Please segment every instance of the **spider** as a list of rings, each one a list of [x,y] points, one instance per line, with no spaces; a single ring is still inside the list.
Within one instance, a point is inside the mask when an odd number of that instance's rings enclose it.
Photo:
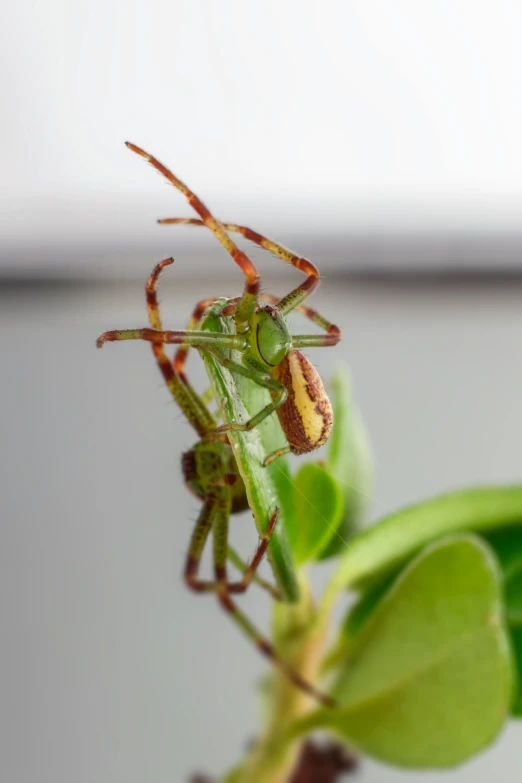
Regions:
[[[279,513],[277,507],[270,515],[250,564],[247,566],[228,544],[229,515],[249,509],[249,497],[233,450],[225,432],[218,432],[216,419],[191,385],[184,370],[187,346],[181,345],[172,363],[167,356],[162,342],[153,342],[152,349],[160,370],[172,395],[200,438],[181,458],[182,470],[187,488],[204,503],[192,534],[184,570],[184,581],[190,589],[201,593],[214,592],[221,605],[259,650],[275,665],[283,671],[293,684],[326,706],[334,706],[334,700],[317,689],[297,672],[260,633],[233,600],[233,595],[245,592],[253,581],[268,590],[275,599],[282,599],[279,591],[259,577],[256,573],[275,531]],[[150,326],[154,333],[164,334],[157,299],[157,283],[163,269],[174,262],[174,258],[167,258],[156,265],[146,284],[146,295]],[[189,322],[189,335],[193,325],[198,323],[203,329],[207,320],[214,324],[224,310],[234,311],[238,304],[238,300],[217,299],[200,302],[196,307]],[[213,536],[214,580],[204,580],[199,577],[200,562],[205,545],[211,532]],[[227,574],[227,559],[234,563],[243,573],[240,581],[230,581]]]
[[[319,286],[320,276],[314,264],[248,228],[219,222],[198,197],[161,162],[135,145],[127,142],[129,148],[144,158],[184,195],[199,216],[200,220],[170,218],[159,222],[204,224],[212,231],[244,273],[246,280],[243,296],[225,306],[234,309],[235,334],[225,334],[199,330],[173,331],[151,328],[106,331],[98,340],[99,348],[107,341],[142,339],[157,344],[181,344],[186,348],[193,346],[210,355],[225,368],[249,379],[269,391],[272,400],[245,422],[229,421],[215,428],[216,436],[231,431],[250,431],[275,411],[288,444],[265,458],[265,466],[284,453],[302,454],[317,449],[325,443],[334,425],[332,408],[318,372],[298,348],[330,346],[337,344],[341,337],[339,328],[308,308],[308,316],[325,331],[325,335],[291,334],[284,318],[300,305]],[[278,300],[272,297],[264,298],[260,295],[260,276],[253,262],[235,243],[228,232],[237,232],[306,274],[306,278],[300,285]],[[237,350],[241,355],[241,363],[224,354],[222,349]],[[183,350],[178,358],[176,368],[178,373],[183,366]]]

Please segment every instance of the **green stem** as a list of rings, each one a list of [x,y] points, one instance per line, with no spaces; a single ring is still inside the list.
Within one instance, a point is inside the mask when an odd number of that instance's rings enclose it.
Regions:
[[[299,719],[316,709],[317,704],[311,697],[295,687],[283,673],[274,670],[271,676],[272,682],[268,718],[264,731],[246,759],[222,778],[220,783],[286,783],[295,765],[303,738],[289,733],[289,728]],[[310,682],[316,683],[327,630],[325,624],[319,622],[312,601],[309,585],[301,579],[301,600],[296,604],[278,604],[275,609],[274,640],[279,650],[294,668]]]

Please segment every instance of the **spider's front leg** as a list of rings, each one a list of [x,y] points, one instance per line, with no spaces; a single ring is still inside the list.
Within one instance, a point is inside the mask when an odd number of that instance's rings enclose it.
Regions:
[[[145,159],[176,188],[183,194],[202,221],[213,233],[243,272],[245,276],[245,289],[235,314],[235,319],[237,332],[242,334],[247,332],[250,320],[255,310],[258,298],[260,286],[260,276],[255,266],[249,257],[235,243],[221,224],[196,194],[155,157],[136,145],[126,141],[127,147]]]
[[[210,345],[216,348],[243,350],[246,343],[245,338],[240,335],[226,335],[205,331],[183,331],[161,330],[150,328],[111,330],[104,333],[97,339],[96,344],[99,349],[107,342],[130,340],[142,340],[157,344],[163,344],[186,345],[203,348]]]

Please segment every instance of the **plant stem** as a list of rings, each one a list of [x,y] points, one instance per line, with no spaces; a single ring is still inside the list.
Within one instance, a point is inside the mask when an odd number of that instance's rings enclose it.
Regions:
[[[222,779],[222,783],[287,783],[297,760],[303,738],[290,738],[288,727],[298,719],[317,707],[316,702],[307,694],[295,687],[282,672],[274,670],[271,677],[271,691],[268,716],[265,728],[258,741],[244,761]],[[309,586],[301,575],[301,600],[296,604],[281,603],[276,606],[274,617],[274,638],[280,652],[303,677],[312,683],[317,683],[321,656],[323,652],[327,628],[325,623],[318,621]]]

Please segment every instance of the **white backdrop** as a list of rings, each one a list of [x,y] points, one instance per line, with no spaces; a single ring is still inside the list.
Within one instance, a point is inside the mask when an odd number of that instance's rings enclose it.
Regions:
[[[1,217],[0,261],[5,269],[33,269],[58,263],[76,270],[90,259],[98,270],[105,250],[117,267],[131,246],[168,248],[170,241],[152,225],[152,218],[164,214],[190,214],[181,197],[161,189],[158,178],[123,148],[127,137],[159,156],[200,193],[223,218],[247,221],[275,234],[415,234],[444,232],[517,235],[522,214],[522,103],[520,94],[522,6],[507,0],[376,1],[264,2],[245,3],[240,0],[75,0],[19,0],[4,7],[0,36],[2,119],[0,125]],[[182,232],[180,242],[200,242]]]

